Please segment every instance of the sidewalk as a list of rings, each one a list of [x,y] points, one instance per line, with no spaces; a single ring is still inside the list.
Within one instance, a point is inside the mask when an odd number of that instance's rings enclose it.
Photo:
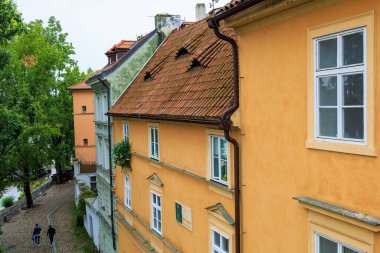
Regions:
[[[48,227],[47,220],[47,216],[55,207],[59,205],[59,207],[52,215],[52,226],[57,230],[56,239],[56,248],[59,253],[69,253],[80,252],[80,245],[74,238],[71,228],[72,208],[74,195],[72,194],[74,190],[73,182],[60,185],[54,185],[47,191],[45,195],[39,198],[35,202],[35,208],[27,210],[22,210],[17,214],[8,222],[2,224],[3,234],[1,238],[1,242],[6,253],[8,253],[47,252],[53,252],[46,233]],[[35,245],[31,239],[33,228],[37,222],[42,228],[41,243],[40,247],[35,246]],[[72,195],[71,197],[67,198],[68,195]]]

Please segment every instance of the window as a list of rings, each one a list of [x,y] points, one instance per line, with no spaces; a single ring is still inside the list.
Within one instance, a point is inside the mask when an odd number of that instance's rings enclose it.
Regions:
[[[83,144],[84,146],[88,146],[88,139],[83,139]]]
[[[161,203],[161,196],[158,195],[154,193],[152,193],[152,229],[158,233],[161,234],[162,232],[162,222]]]
[[[158,132],[158,128],[154,127],[150,127],[150,157],[154,159],[159,160],[159,155]]]
[[[96,111],[96,121],[100,121],[102,117],[102,101],[100,95],[97,95],[96,98],[96,105],[95,103]]]
[[[91,176],[90,179],[90,187],[92,191],[97,192],[97,183],[96,176]]]
[[[129,208],[131,209],[131,189],[130,178],[129,176],[125,176],[125,205]]]
[[[87,109],[86,106],[82,106],[82,113],[86,113]]]
[[[315,236],[315,253],[366,253],[363,251],[361,251],[353,248],[347,245],[342,243],[323,235],[316,233]]]
[[[322,37],[315,39],[315,92],[316,96],[315,103],[315,122],[316,138],[333,141],[356,142],[365,142],[366,137],[365,128],[366,103],[365,94],[366,86],[365,77],[366,73],[365,68],[365,28],[359,28]]]
[[[218,136],[212,136],[210,137],[211,143],[211,150],[211,179],[215,181],[219,182],[223,184],[227,184],[228,182],[228,168],[227,147],[227,143],[226,139]]]
[[[127,124],[123,124],[123,137],[124,141],[126,141],[128,137],[129,140],[129,125]]]
[[[103,121],[107,121],[107,116],[104,114],[106,114],[108,110],[108,106],[107,102],[108,103],[107,97],[105,94],[103,97],[103,106],[102,117]]]
[[[212,236],[212,253],[229,253],[229,239],[228,239],[216,231],[215,230],[211,230]]]

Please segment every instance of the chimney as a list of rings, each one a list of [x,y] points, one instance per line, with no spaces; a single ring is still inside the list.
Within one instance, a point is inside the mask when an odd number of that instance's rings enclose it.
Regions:
[[[181,16],[179,15],[161,14],[157,14],[155,17],[155,26],[159,35],[160,42],[161,42],[175,29],[180,27],[182,22],[181,21]]]
[[[202,20],[202,19],[206,18],[206,7],[204,3],[200,3],[196,4],[196,21]]]

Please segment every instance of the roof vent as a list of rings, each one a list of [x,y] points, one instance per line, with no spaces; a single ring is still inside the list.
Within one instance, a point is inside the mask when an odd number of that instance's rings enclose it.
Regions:
[[[176,59],[180,57],[188,54],[189,53],[187,49],[183,47],[182,47],[177,51],[176,55],[175,59],[176,57]]]
[[[144,76],[144,81],[146,81],[152,79],[151,73],[150,72],[146,72]]]
[[[191,69],[199,68],[203,67],[203,66],[200,61],[199,61],[195,58],[194,58],[191,63],[190,68],[189,66],[188,71],[193,70]]]

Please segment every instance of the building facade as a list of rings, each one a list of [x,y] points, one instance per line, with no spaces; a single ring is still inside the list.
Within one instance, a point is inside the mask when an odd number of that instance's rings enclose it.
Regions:
[[[117,224],[113,218],[113,211],[115,204],[115,200],[111,198],[111,189],[114,184],[112,177],[113,175],[113,167],[110,152],[114,142],[112,138],[113,134],[112,127],[109,132],[109,127],[112,123],[105,114],[108,110],[117,100],[122,93],[128,86],[165,38],[172,30],[180,26],[180,16],[164,15],[157,15],[155,19],[156,23],[156,29],[141,38],[137,42],[127,41],[122,41],[106,52],[108,59],[108,65],[90,77],[86,82],[94,89],[95,115],[95,126],[97,150],[97,175],[98,197],[97,203],[99,208],[98,211],[100,218],[100,231],[99,231],[101,250],[108,253],[115,252],[117,244],[116,229]],[[111,141],[108,137],[111,136]]]
[[[116,217],[118,221],[118,248],[120,253],[131,252],[232,252],[235,236],[233,152],[233,148],[226,139],[223,131],[219,129],[220,115],[228,109],[233,99],[232,56],[228,43],[220,41],[207,26],[206,19],[172,32],[109,112],[113,117],[113,130],[115,143],[128,139],[131,144],[132,155],[131,168],[115,167]],[[234,126],[231,133],[234,137],[239,138],[239,128]],[[225,31],[231,36],[235,36],[231,29]]]
[[[78,201],[79,196],[82,190],[86,189],[90,189],[96,192],[97,190],[96,167],[96,146],[95,137],[94,114],[94,97],[92,88],[83,81],[75,85],[68,87],[73,97],[74,136],[75,140],[75,151],[74,170],[75,184],[74,188],[76,205]],[[95,211],[92,215],[90,220],[86,215],[84,218],[84,225],[87,231],[94,241],[95,245],[99,248],[98,237],[91,236],[93,235],[94,228],[99,226],[99,218]]]
[[[379,22],[380,2],[373,0],[357,1],[353,0],[297,1],[234,1],[217,13],[214,19],[221,25],[233,28],[238,33],[241,99],[239,113],[241,121],[241,135],[240,139],[241,157],[242,252],[283,252],[336,253],[340,252],[361,253],[380,253],[379,186],[376,180],[379,176],[380,162],[378,157],[380,122],[377,111],[379,107],[380,93],[377,75],[379,71]]]

